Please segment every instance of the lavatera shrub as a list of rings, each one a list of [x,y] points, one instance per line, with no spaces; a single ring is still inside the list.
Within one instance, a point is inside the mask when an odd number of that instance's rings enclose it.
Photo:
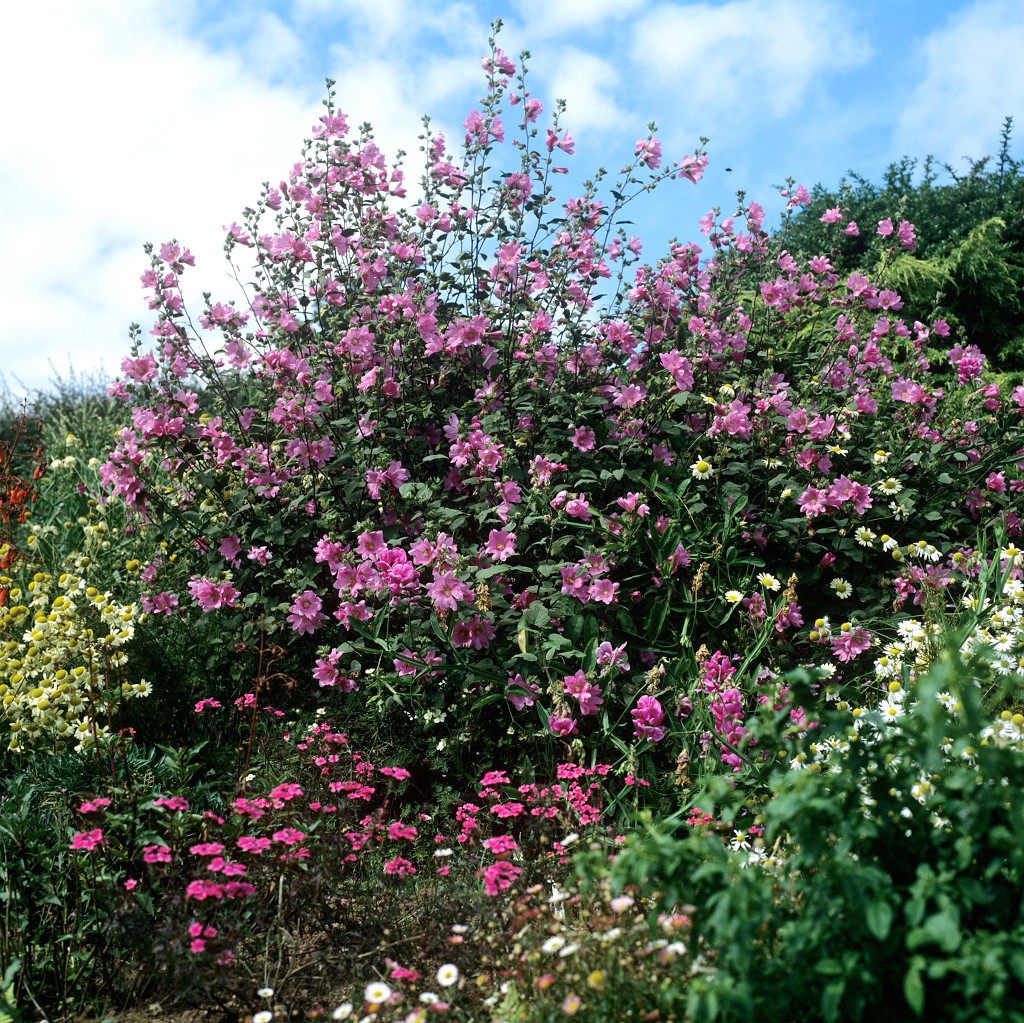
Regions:
[[[641,244],[619,223],[626,203],[669,178],[698,182],[708,161],[702,149],[669,163],[652,129],[605,193],[601,173],[570,199],[555,198],[574,140],[492,39],[484,96],[466,118],[457,154],[425,123],[419,198],[410,198],[403,169],[387,162],[367,129],[353,133],[331,94],[298,163],[228,230],[226,250],[244,297],[187,312],[181,280],[194,259],[178,241],[153,248],[143,284],[156,317],[152,352],[137,343],[112,389],[132,414],[101,472],[110,491],[169,552],[144,568],[141,603],[154,622],[187,615],[211,657],[208,674],[192,684],[222,698],[244,656],[259,686],[286,685],[296,694],[328,688],[396,741],[435,757],[560,756],[567,742],[648,778],[655,763],[742,769],[743,716],[754,702],[787,700],[775,676],[821,651],[807,636],[818,617],[855,621],[868,640],[836,657],[837,681],[870,675],[874,622],[899,597],[908,614],[933,562],[905,552],[913,544],[946,557],[974,539],[979,515],[1017,534],[1023,392],[982,385],[982,364],[950,340],[950,357],[964,370],[952,391],[935,387],[922,351],[946,326],[900,320],[900,297],[856,274],[840,280],[824,255],[802,264],[770,245],[760,205],[743,201],[734,217],[705,217],[706,246],[677,244],[657,263],[641,262]],[[808,201],[803,188],[786,195],[790,210]]]

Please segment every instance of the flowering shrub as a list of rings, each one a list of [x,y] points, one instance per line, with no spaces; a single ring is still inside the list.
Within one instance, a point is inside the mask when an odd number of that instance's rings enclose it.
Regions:
[[[706,159],[700,151],[664,168],[657,138],[642,140],[606,206],[595,188],[558,205],[550,187],[574,145],[555,115],[543,129],[543,106],[496,47],[484,61],[488,92],[466,120],[462,158],[452,157],[442,137],[425,133],[422,202],[406,203],[405,171],[389,166],[369,135],[354,136],[330,99],[299,164],[228,232],[228,253],[252,255],[255,275],[243,308],[211,300],[195,320],[186,313],[180,283],[193,257],[176,241],[155,249],[143,282],[156,315],[156,351],[127,356],[114,389],[132,416],[100,473],[145,529],[167,537],[179,560],[149,564],[142,599],[153,615],[188,615],[225,649],[267,634],[290,651],[284,674],[303,687],[330,688],[393,718],[420,752],[456,741],[472,756],[526,736],[589,744],[630,772],[691,755],[713,718],[720,733],[752,697],[750,672],[691,712],[704,657],[694,647],[759,654],[759,685],[809,652],[809,621],[855,604],[863,622],[917,597],[935,546],[969,543],[983,514],[1018,535],[1024,390],[980,384],[981,353],[955,345],[947,353],[959,376],[951,390],[935,385],[922,350],[947,327],[900,320],[901,297],[856,273],[840,278],[824,255],[801,262],[770,244],[758,203],[701,222],[710,250],[683,244],[651,267],[616,222],[627,199],[671,176],[699,180]],[[857,622],[833,644],[840,676],[856,677],[870,644]],[[913,224],[883,221],[877,229],[907,249],[915,245]],[[488,177],[506,149],[516,165]],[[787,195],[791,211],[807,203],[806,189]]]

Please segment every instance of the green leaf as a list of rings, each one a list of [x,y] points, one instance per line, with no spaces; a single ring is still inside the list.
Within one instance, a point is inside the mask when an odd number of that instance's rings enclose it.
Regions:
[[[823,992],[821,1001],[822,1015],[826,1023],[832,1023],[839,1018],[840,1007],[846,984],[845,978],[839,978],[826,985]]]
[[[925,992],[920,967],[914,964],[905,974],[903,984],[904,996],[909,1006],[915,1015],[919,1017],[923,1015],[925,1000]]]
[[[928,944],[938,945],[944,952],[953,952],[960,946],[962,938],[958,915],[952,908],[932,914],[925,920],[923,926],[912,932],[907,939],[908,947],[913,948]]]
[[[670,601],[667,597],[655,603],[648,615],[644,630],[645,636],[650,643],[656,642],[660,635],[670,606]]]
[[[539,601],[533,601],[525,611],[523,615],[523,619],[526,624],[537,629],[541,629],[549,625],[551,621],[551,617],[545,605]]]
[[[890,932],[894,915],[893,908],[885,901],[874,901],[869,904],[866,915],[866,921],[869,932],[880,942],[885,940]]]

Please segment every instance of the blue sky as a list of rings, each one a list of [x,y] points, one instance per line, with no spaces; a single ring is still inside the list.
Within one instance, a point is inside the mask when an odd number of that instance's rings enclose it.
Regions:
[[[0,367],[12,392],[46,386],[55,369],[116,373],[127,348],[127,325],[148,315],[137,279],[147,263],[141,245],[177,237],[197,255],[197,268],[185,281],[185,297],[198,309],[204,289],[219,299],[237,297],[221,257],[222,228],[257,198],[261,182],[285,177],[320,111],[325,76],[337,79],[338,103],[355,125],[370,120],[386,153],[403,147],[414,155],[422,113],[454,141],[484,88],[480,64],[493,18],[503,18],[500,44],[512,58],[528,48],[532,91],[552,110],[555,97],[569,103],[563,123],[575,137],[574,173],[579,181],[603,165],[613,172],[631,158],[635,141],[654,120],[669,161],[692,152],[699,136],[708,136],[710,165],[702,183],[672,182],[631,210],[647,259],[656,260],[671,238],[698,239],[697,219],[712,206],[731,207],[739,188],[774,212],[780,207],[774,187],[789,175],[801,182],[835,184],[850,168],[874,180],[901,155],[934,155],[957,166],[995,151],[1003,118],[1011,114],[1024,132],[1024,5],[1018,0],[855,0],[506,0],[502,3],[465,0],[34,0],[5,15],[5,52],[0,57],[4,142],[0,149]]]

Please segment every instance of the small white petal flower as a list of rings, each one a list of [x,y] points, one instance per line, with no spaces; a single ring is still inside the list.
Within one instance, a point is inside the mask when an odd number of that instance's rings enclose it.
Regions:
[[[373,982],[366,986],[364,994],[364,998],[367,1003],[374,1004],[381,1004],[387,1001],[390,997],[392,993],[392,989],[386,984],[382,982]]]
[[[446,963],[439,968],[436,975],[437,982],[442,987],[449,987],[457,983],[459,976],[459,972],[456,966],[450,963]]]

